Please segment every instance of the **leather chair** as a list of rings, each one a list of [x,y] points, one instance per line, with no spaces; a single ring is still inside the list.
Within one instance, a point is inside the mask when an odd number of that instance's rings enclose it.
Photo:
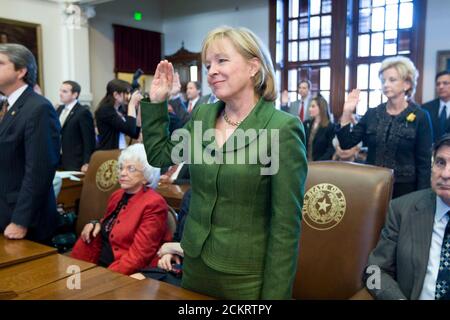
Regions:
[[[167,222],[168,228],[172,235],[173,236],[176,231],[177,225],[178,223],[176,210],[170,206],[169,206]]]
[[[113,150],[101,151],[94,152],[91,157],[88,170],[84,178],[81,194],[76,229],[77,235],[79,235],[86,224],[93,219],[101,219],[105,213],[108,199],[113,192],[119,189],[117,169],[118,163],[117,161],[121,151],[118,148]]]
[[[309,170],[306,184],[298,263],[293,295],[294,299],[349,299],[359,292],[353,299],[370,299],[370,295],[364,294],[362,279],[362,274],[366,266],[369,254],[376,245],[384,223],[392,193],[393,183],[393,171],[385,168],[344,162],[325,161],[309,163]]]

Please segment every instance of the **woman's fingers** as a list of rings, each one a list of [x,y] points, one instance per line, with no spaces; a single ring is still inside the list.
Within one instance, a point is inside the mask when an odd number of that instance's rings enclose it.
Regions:
[[[93,233],[93,237],[95,238],[99,233],[101,229],[101,225],[100,223],[96,223]]]
[[[85,242],[89,243],[90,239],[90,233],[92,232],[93,226],[90,222],[89,224],[86,224],[82,231],[81,236],[82,240]]]
[[[159,62],[155,71],[154,80],[156,80],[160,78],[160,73],[161,65],[161,61],[160,64]]]
[[[156,102],[162,102],[168,98],[173,86],[174,73],[173,70],[173,65],[166,60],[162,60],[158,65],[155,72],[155,76],[152,82],[150,93],[150,97],[151,101]]]
[[[158,267],[159,267],[165,270],[170,271],[172,268],[171,264],[171,260],[172,256],[169,254],[165,254],[167,255],[162,256],[158,262]]]
[[[174,73],[174,69],[172,63],[168,62],[168,71],[167,75],[168,83],[170,86],[171,87],[173,83]]]

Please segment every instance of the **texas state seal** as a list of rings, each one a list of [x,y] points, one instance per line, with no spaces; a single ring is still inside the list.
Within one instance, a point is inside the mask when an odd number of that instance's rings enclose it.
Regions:
[[[108,160],[101,164],[98,169],[96,175],[96,184],[98,188],[102,191],[106,192],[110,190],[115,186],[118,181],[118,174],[117,172],[118,164],[117,160]]]
[[[344,194],[337,186],[327,183],[323,183],[314,186],[307,191],[304,198],[304,203],[302,211],[303,219],[308,226],[314,229],[321,231],[329,230],[337,226],[342,220],[345,214],[346,208],[346,200]]]

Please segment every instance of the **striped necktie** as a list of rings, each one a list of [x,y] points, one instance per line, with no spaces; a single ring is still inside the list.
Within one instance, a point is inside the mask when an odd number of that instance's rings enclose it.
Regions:
[[[450,220],[447,224],[444,234],[442,243],[440,261],[438,275],[436,283],[435,296],[435,300],[450,300]],[[447,211],[447,216],[449,213]]]
[[[8,108],[9,104],[7,99],[3,101],[0,113],[0,122],[2,121],[8,110]]]

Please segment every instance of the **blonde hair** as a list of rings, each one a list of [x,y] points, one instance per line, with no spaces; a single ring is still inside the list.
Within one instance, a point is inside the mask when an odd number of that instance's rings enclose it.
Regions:
[[[261,40],[250,30],[242,27],[234,28],[226,26],[221,26],[209,32],[203,42],[202,47],[202,59],[204,63],[206,59],[206,51],[215,41],[220,40],[227,39],[231,41],[238,52],[245,58],[249,60],[256,57],[261,63],[261,67],[254,77],[254,84],[255,92],[261,97],[269,101],[275,101],[277,97],[277,93],[275,81],[275,74],[271,58],[266,47],[263,45]]]
[[[384,71],[388,69],[393,68],[398,72],[403,81],[409,82],[411,84],[411,88],[406,91],[405,94],[408,98],[412,98],[414,95],[416,89],[419,73],[413,63],[409,58],[401,56],[397,56],[393,57],[387,58],[382,62],[379,72],[379,76],[381,80]]]

